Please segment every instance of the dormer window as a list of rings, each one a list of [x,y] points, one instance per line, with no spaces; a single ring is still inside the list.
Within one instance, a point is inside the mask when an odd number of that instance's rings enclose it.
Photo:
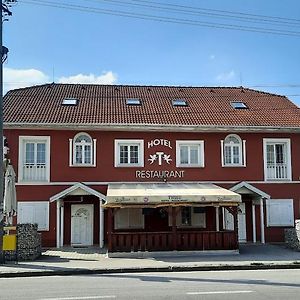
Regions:
[[[248,107],[244,102],[234,101],[235,102],[231,102],[231,106],[235,109],[248,109]]]
[[[172,105],[176,107],[177,106],[187,106],[188,104],[186,100],[184,99],[175,99],[173,100],[172,101]]]
[[[141,99],[137,98],[130,98],[126,99],[126,104],[132,106],[142,105],[141,104]]]
[[[76,98],[65,98],[64,100],[63,98],[62,105],[65,106],[77,106],[79,102],[80,101]]]
[[[96,166],[96,140],[91,138],[87,133],[78,133],[74,138],[69,140],[70,146],[70,166]]]

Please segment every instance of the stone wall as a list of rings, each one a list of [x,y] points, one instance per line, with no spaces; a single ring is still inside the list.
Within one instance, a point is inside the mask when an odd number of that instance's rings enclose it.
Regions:
[[[287,247],[291,248],[292,249],[300,251],[300,220],[298,219],[299,220],[295,220],[295,228],[293,228],[285,229],[285,240]]]
[[[37,259],[41,254],[41,234],[37,232],[38,228],[37,224],[17,224],[17,252],[13,251],[5,251],[5,260],[10,260],[10,261],[14,260],[23,261],[31,261]]]

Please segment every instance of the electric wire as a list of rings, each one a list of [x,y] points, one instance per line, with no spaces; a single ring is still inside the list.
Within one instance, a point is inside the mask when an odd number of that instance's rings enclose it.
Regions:
[[[106,9],[102,9],[94,7],[84,6],[65,3],[60,3],[51,1],[31,0],[20,0],[19,3],[23,3],[44,6],[66,9],[87,12],[126,17],[130,18],[155,21],[167,23],[196,26],[213,28],[222,29],[243,31],[259,33],[263,33],[277,35],[291,36],[296,37],[300,37],[300,32],[298,31],[285,30],[281,29],[276,29],[257,27],[246,26],[229,24],[198,21],[189,19],[185,19],[170,17],[165,17],[146,14],[136,13],[129,12],[116,10]]]

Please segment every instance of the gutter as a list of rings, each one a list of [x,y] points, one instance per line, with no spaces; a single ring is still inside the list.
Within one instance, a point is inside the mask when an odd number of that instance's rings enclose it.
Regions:
[[[80,130],[107,131],[142,131],[165,132],[238,132],[277,132],[296,133],[300,133],[300,127],[266,126],[235,126],[213,125],[184,125],[146,124],[122,124],[116,123],[108,124],[100,124],[86,123],[82,124],[70,123],[55,123],[57,124],[49,123],[11,123],[5,122],[3,125],[5,129],[29,129],[40,130],[72,130],[76,131]]]

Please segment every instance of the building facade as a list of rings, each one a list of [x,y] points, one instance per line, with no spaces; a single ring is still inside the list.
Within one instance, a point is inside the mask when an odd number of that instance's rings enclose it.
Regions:
[[[209,88],[129,86],[73,85],[51,84],[10,91],[4,98],[5,137],[9,148],[9,158],[17,174],[18,222],[37,222],[42,236],[43,246],[107,246],[110,251],[236,249],[239,242],[283,242],[285,228],[294,226],[294,218],[299,218],[300,184],[300,110],[285,97],[242,88]]]

